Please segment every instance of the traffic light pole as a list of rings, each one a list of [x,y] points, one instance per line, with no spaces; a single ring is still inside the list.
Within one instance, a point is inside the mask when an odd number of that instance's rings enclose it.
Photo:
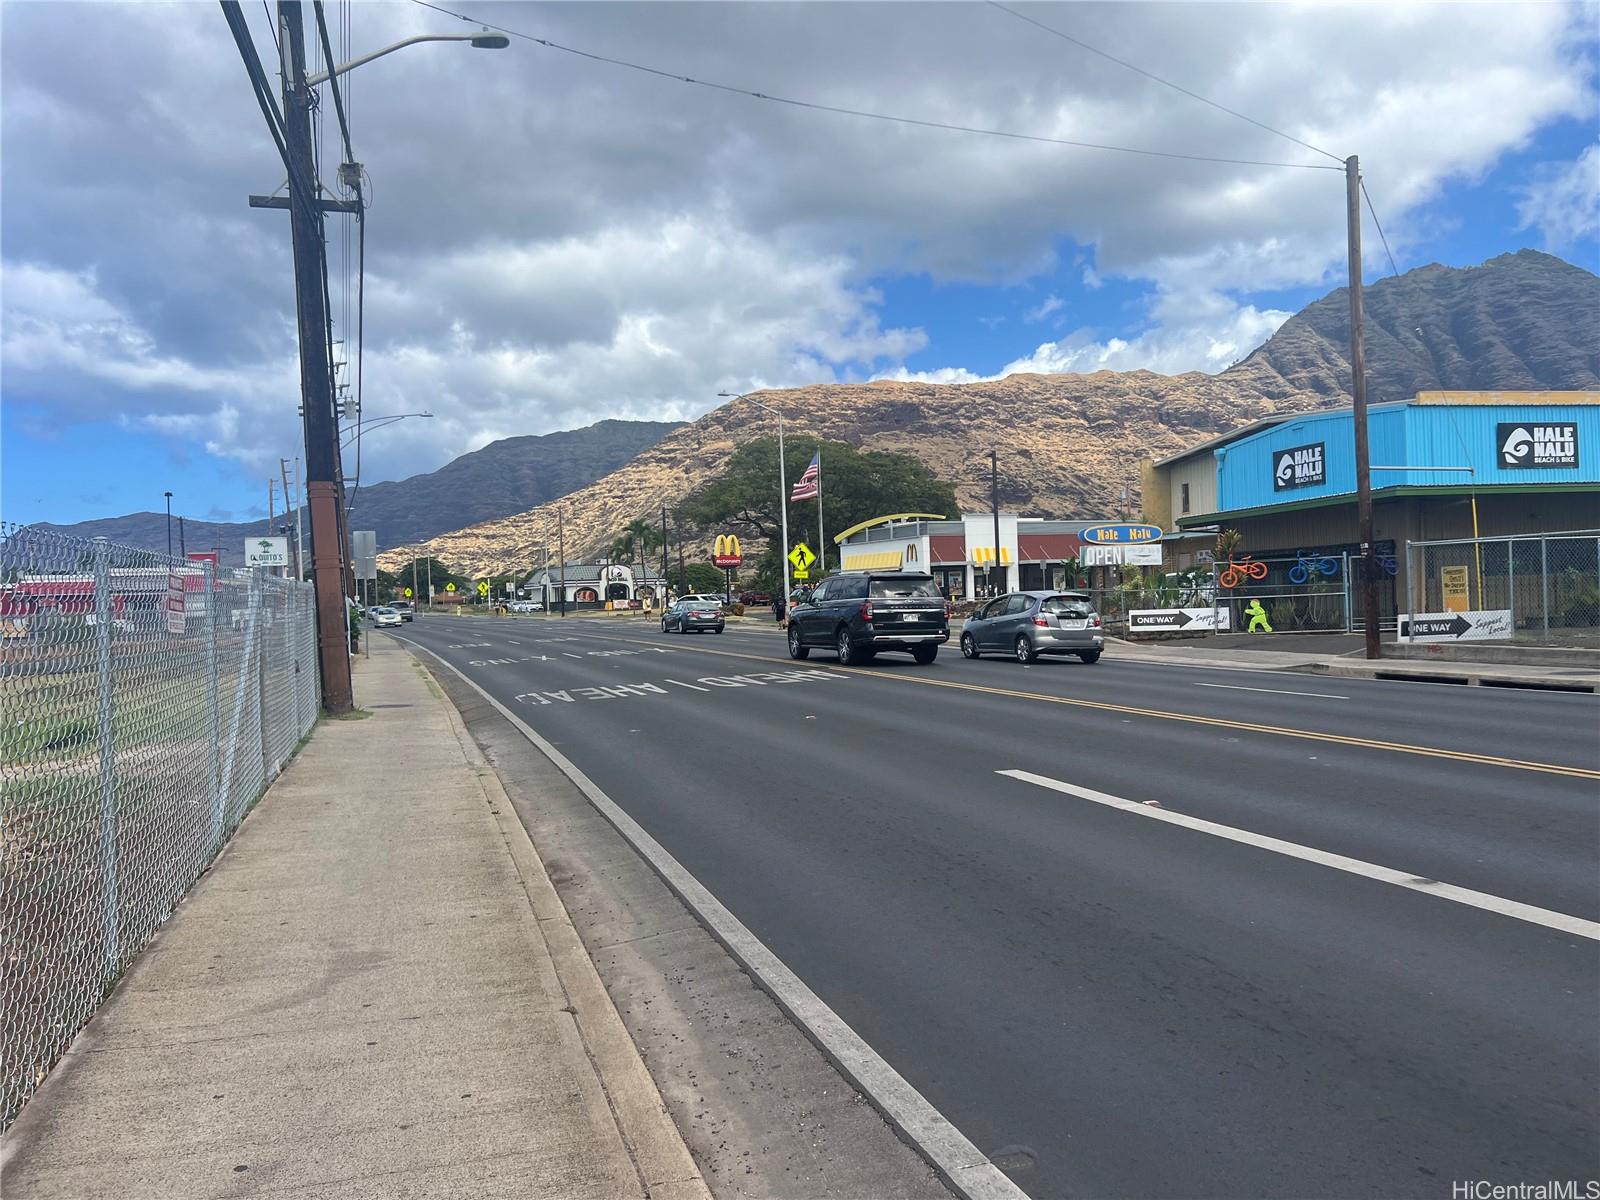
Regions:
[[[299,0],[279,0],[277,11],[283,56],[283,117],[296,293],[306,456],[306,487],[311,529],[311,549],[318,629],[318,650],[324,708],[333,715],[349,712],[353,705],[345,583],[344,541],[341,534],[339,450],[328,348],[327,314],[323,299],[324,232],[320,197],[314,194],[311,128],[312,91],[306,83],[304,33]]]

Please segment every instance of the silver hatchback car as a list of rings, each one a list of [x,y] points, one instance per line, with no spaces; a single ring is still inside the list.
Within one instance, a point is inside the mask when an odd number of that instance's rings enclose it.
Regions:
[[[1007,654],[1026,664],[1032,662],[1041,654],[1075,655],[1087,664],[1099,660],[1104,644],[1102,621],[1086,593],[1063,591],[1024,591],[1000,596],[981,607],[965,624],[960,641],[963,656],[975,660],[985,653]]]

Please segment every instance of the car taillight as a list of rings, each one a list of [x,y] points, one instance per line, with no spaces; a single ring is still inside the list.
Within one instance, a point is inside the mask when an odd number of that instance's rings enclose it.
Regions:
[[[1035,626],[1048,627],[1048,622],[1045,618],[1038,616],[1032,617],[1032,622]]]
[[[862,620],[868,622],[873,621],[873,610],[871,600],[864,600],[860,606],[859,613]]]
[[[1100,616],[1096,615],[1090,621],[1091,626],[1096,628],[1101,627],[1102,624]]]
[[[947,622],[952,617],[953,613],[953,608],[951,602],[947,600],[944,604],[944,617]]]

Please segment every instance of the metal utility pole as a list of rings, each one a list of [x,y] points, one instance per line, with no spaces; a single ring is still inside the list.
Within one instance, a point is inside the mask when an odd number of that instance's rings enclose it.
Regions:
[[[564,520],[562,509],[558,508],[558,549],[560,576],[560,594],[559,598],[560,614],[564,619],[567,612],[567,594],[565,573]]]
[[[166,507],[166,552],[168,557],[171,557],[172,544],[171,529],[171,499],[173,494],[170,490],[164,492]]]
[[[991,449],[991,492],[994,540],[994,558],[991,564],[991,584],[994,578],[993,571],[999,567],[1001,556],[1000,518],[997,465],[997,452]],[[997,589],[994,594],[998,595],[1002,589]]]
[[[1375,549],[1368,436],[1368,417],[1364,357],[1359,157],[1352,154],[1346,161],[1347,224],[1350,315],[1350,350],[1352,377],[1354,448],[1361,572],[1361,592],[1366,658],[1372,660],[1380,657],[1380,640]]]
[[[662,568],[660,589],[664,610],[666,606],[667,580],[669,569],[669,548],[667,514],[666,506],[663,502],[661,508],[662,530]]]
[[[299,0],[279,0],[277,11],[283,62],[283,120],[296,291],[306,454],[306,474],[318,623],[318,648],[324,708],[335,715],[351,711],[353,701],[345,595],[345,547],[341,532],[339,447],[328,346],[328,314],[324,305],[323,278],[324,237],[322,211],[313,180],[311,121],[314,95],[306,80],[304,34]]]
[[[291,503],[294,516],[294,523],[292,527],[286,523],[283,528],[286,537],[290,535],[291,529],[298,535],[299,509],[298,496],[290,491],[286,459],[280,457],[280,468],[285,506],[285,519],[289,517],[291,510]],[[297,581],[303,579],[303,569],[300,556],[300,547],[297,535],[293,543],[293,576]]]

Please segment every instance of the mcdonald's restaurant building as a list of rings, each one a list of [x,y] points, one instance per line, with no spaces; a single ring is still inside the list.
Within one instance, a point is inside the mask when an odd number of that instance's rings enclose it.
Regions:
[[[1068,587],[1066,561],[1083,559],[1082,530],[1106,522],[1045,520],[1003,511],[999,515],[999,545],[997,554],[994,513],[965,513],[957,520],[936,515],[910,513],[881,517],[846,530],[835,536],[843,570],[890,570],[926,571],[953,600],[972,599],[1011,591]]]

